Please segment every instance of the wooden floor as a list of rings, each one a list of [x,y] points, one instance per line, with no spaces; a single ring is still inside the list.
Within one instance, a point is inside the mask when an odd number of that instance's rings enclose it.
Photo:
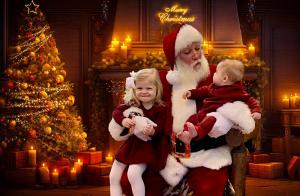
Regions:
[[[246,183],[246,196],[300,196],[300,181],[293,181],[285,179],[276,180],[272,180],[253,178],[248,177]],[[57,189],[40,190],[38,189],[17,189],[1,190],[0,195],[4,196],[109,196],[109,187],[85,186],[72,187]]]

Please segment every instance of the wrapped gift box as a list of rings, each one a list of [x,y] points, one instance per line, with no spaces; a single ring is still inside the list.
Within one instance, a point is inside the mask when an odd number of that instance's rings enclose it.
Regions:
[[[256,163],[266,163],[270,162],[270,158],[268,154],[254,154],[253,157],[253,162]]]
[[[78,152],[77,154],[77,158],[81,160],[83,163],[84,164],[90,165],[97,164],[102,162],[102,151],[88,151],[86,152]]]
[[[286,160],[285,154],[283,153],[270,153],[269,156],[270,158],[270,162],[285,162]]]
[[[28,152],[26,151],[17,151],[13,152],[9,152],[7,155],[6,162],[6,167],[11,169],[15,169],[22,168],[27,166],[28,158]]]
[[[299,171],[300,169],[300,157],[298,156],[293,156],[290,160],[288,166],[288,176],[292,179],[296,179],[298,177],[299,173],[299,172],[297,174],[297,170]]]
[[[292,138],[291,142],[292,144],[292,145],[291,149],[293,154],[298,154],[299,156],[300,152],[300,138]]]
[[[103,163],[99,163],[101,164],[93,165],[88,165],[87,168],[87,174],[94,175],[109,175],[111,169],[111,165],[109,164]]]
[[[273,179],[276,178],[282,178],[284,175],[284,163],[280,162],[271,162],[269,163],[249,163],[249,174],[254,177],[265,178]]]
[[[36,168],[34,167],[30,168],[21,168],[14,170],[9,170],[5,171],[4,175],[5,181],[9,186],[34,186],[36,183]]]
[[[84,178],[85,182],[89,185],[94,185],[105,186],[109,186],[110,182],[109,184],[109,176],[95,175],[87,174],[89,175],[85,175]]]
[[[272,138],[272,152],[281,153],[285,153],[285,142],[283,137],[278,137],[276,138]]]

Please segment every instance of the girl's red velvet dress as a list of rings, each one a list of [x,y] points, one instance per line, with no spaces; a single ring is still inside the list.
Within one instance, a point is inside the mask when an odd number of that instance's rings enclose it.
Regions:
[[[155,131],[154,135],[150,137],[153,139],[147,141],[143,141],[134,135],[131,135],[123,144],[115,155],[115,159],[127,165],[144,163],[147,164],[147,167],[150,167],[158,171],[164,168],[166,161],[167,153],[160,153],[165,151],[160,150],[161,147],[166,147],[166,137],[164,133],[164,126],[166,114],[166,110],[164,106],[158,104],[154,104],[153,107],[148,110],[141,106],[140,107],[143,112],[145,117],[147,117],[158,125],[154,127]],[[120,105],[115,109],[113,113],[113,117],[117,123],[121,124],[121,123],[124,118],[123,112],[130,107],[125,105]]]

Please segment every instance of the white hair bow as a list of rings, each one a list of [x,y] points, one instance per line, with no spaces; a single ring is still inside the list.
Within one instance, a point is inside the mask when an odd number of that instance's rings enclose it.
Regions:
[[[126,80],[126,89],[135,88],[135,84],[134,81],[136,74],[137,73],[133,71],[131,72],[130,73],[130,77],[127,77]]]

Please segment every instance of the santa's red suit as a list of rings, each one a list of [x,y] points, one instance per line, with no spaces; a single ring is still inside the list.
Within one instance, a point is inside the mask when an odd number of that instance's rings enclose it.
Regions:
[[[168,145],[164,150],[170,150],[170,153],[167,159],[166,167],[159,174],[148,169],[144,172],[143,177],[146,189],[146,195],[157,196],[163,194],[163,190],[169,185],[174,186],[186,175],[188,184],[196,196],[219,196],[223,195],[224,189],[228,176],[228,167],[232,161],[230,152],[230,148],[226,144],[225,137],[213,138],[208,136],[201,140],[192,140],[191,145],[191,158],[181,158],[175,159]],[[212,76],[215,71],[215,66],[209,66],[204,56],[201,59],[201,66],[196,73],[189,73],[182,69],[180,64],[175,57],[177,56],[180,51],[192,43],[197,42],[203,43],[203,39],[201,34],[196,29],[189,25],[183,25],[165,37],[163,45],[165,54],[170,65],[175,65],[172,71],[161,71],[160,76],[163,86],[163,100],[169,104],[171,108],[166,121],[166,131],[175,134],[183,130],[184,124],[191,115],[196,114],[201,106],[201,100],[196,100],[199,101],[183,99],[182,96],[185,91],[197,88],[204,85],[208,85],[212,83]],[[131,188],[126,176],[125,171],[121,183],[124,194],[128,195],[132,195]],[[181,77],[180,83],[172,80],[172,74]]]

